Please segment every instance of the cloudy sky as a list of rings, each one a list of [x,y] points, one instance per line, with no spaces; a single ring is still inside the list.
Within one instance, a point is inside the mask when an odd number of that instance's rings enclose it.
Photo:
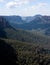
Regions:
[[[46,15],[50,15],[50,0],[0,0],[0,15],[14,15],[27,16],[32,16],[37,14]]]

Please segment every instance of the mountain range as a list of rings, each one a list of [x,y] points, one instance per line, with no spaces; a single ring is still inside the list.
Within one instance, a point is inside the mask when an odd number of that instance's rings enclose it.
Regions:
[[[44,34],[48,36],[50,36],[50,16],[44,16],[40,15],[36,15],[34,16],[23,17],[21,16],[4,16],[4,17],[10,24],[12,26],[15,28],[26,30],[32,31],[35,32],[36,31],[38,33]]]

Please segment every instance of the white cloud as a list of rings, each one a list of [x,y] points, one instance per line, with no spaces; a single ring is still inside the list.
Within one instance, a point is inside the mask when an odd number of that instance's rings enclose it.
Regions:
[[[33,9],[39,9],[46,6],[48,4],[46,3],[38,3],[38,4],[31,7]]]
[[[26,11],[30,11],[41,10],[39,9],[43,8],[47,6],[47,3],[38,3],[38,4],[30,6],[24,9]]]
[[[6,2],[4,3],[2,11],[0,11],[0,14],[3,13],[10,15],[12,14],[26,16],[38,14],[48,14],[50,10],[49,7],[50,4],[47,4],[47,1],[46,3],[44,2],[40,2],[42,3],[38,2],[36,4],[36,0],[8,0],[10,1],[6,0],[0,0],[0,2],[4,2],[2,1]],[[5,11],[3,12],[2,12],[4,8]],[[6,7],[5,8],[5,6],[6,6]],[[48,7],[47,8],[47,6],[48,6]],[[0,9],[1,9],[1,8],[0,7]],[[6,10],[7,10],[8,11],[6,11]]]
[[[12,2],[7,3],[6,6],[7,8],[11,8],[16,6],[17,4],[17,3],[12,1]]]
[[[49,4],[45,3],[39,3],[28,7],[22,10],[24,11],[21,11],[26,13],[21,13],[20,11],[21,14],[26,16],[29,15],[39,14],[43,12],[44,13],[45,13],[44,10],[46,11],[46,6]]]
[[[4,0],[0,0],[0,2],[4,2]]]
[[[20,6],[25,5],[29,3],[29,0],[19,0],[21,1],[17,0],[13,0],[15,1],[8,2],[6,5],[6,7],[10,8]]]
[[[36,0],[12,0],[14,1],[9,1],[6,5],[6,7],[11,8],[11,7],[15,7],[24,5],[29,4],[34,1]]]
[[[14,1],[18,2],[16,1],[21,2],[31,2],[36,0],[14,0]]]

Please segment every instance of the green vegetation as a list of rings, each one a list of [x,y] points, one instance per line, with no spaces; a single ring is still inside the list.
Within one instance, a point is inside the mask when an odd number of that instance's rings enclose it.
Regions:
[[[32,43],[43,44],[50,44],[50,37],[38,34],[34,33],[36,32],[32,33],[31,32],[19,29],[10,28],[6,28],[4,31],[6,32],[7,39],[12,39],[24,42]]]
[[[18,60],[15,62],[18,63],[20,65],[50,65],[50,53],[47,53],[48,50],[44,48],[39,46],[40,45],[34,45],[23,42],[18,41],[9,39],[1,39],[3,40],[7,43],[9,44],[16,49],[16,51],[18,54]],[[50,50],[49,49],[49,51],[50,51]]]

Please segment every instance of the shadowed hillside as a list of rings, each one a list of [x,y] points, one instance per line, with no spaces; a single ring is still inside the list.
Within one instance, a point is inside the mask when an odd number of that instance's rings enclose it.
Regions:
[[[5,39],[6,35],[6,31],[5,33],[4,29],[6,26],[7,22],[4,18],[0,16],[0,37],[4,37]],[[6,21],[6,22],[5,23],[5,21]]]
[[[4,65],[2,64],[7,65],[13,64],[11,65],[16,65],[17,57],[15,49],[9,44],[8,44],[3,40],[0,39],[0,65]]]
[[[46,48],[42,47],[44,46],[35,45],[37,44],[34,45],[22,42],[17,41],[15,40],[7,39],[3,39],[5,42],[11,45],[16,49],[16,53],[18,53],[18,62],[16,59],[16,62],[20,65],[50,65],[50,50]],[[15,65],[15,64],[14,63],[14,65]]]

